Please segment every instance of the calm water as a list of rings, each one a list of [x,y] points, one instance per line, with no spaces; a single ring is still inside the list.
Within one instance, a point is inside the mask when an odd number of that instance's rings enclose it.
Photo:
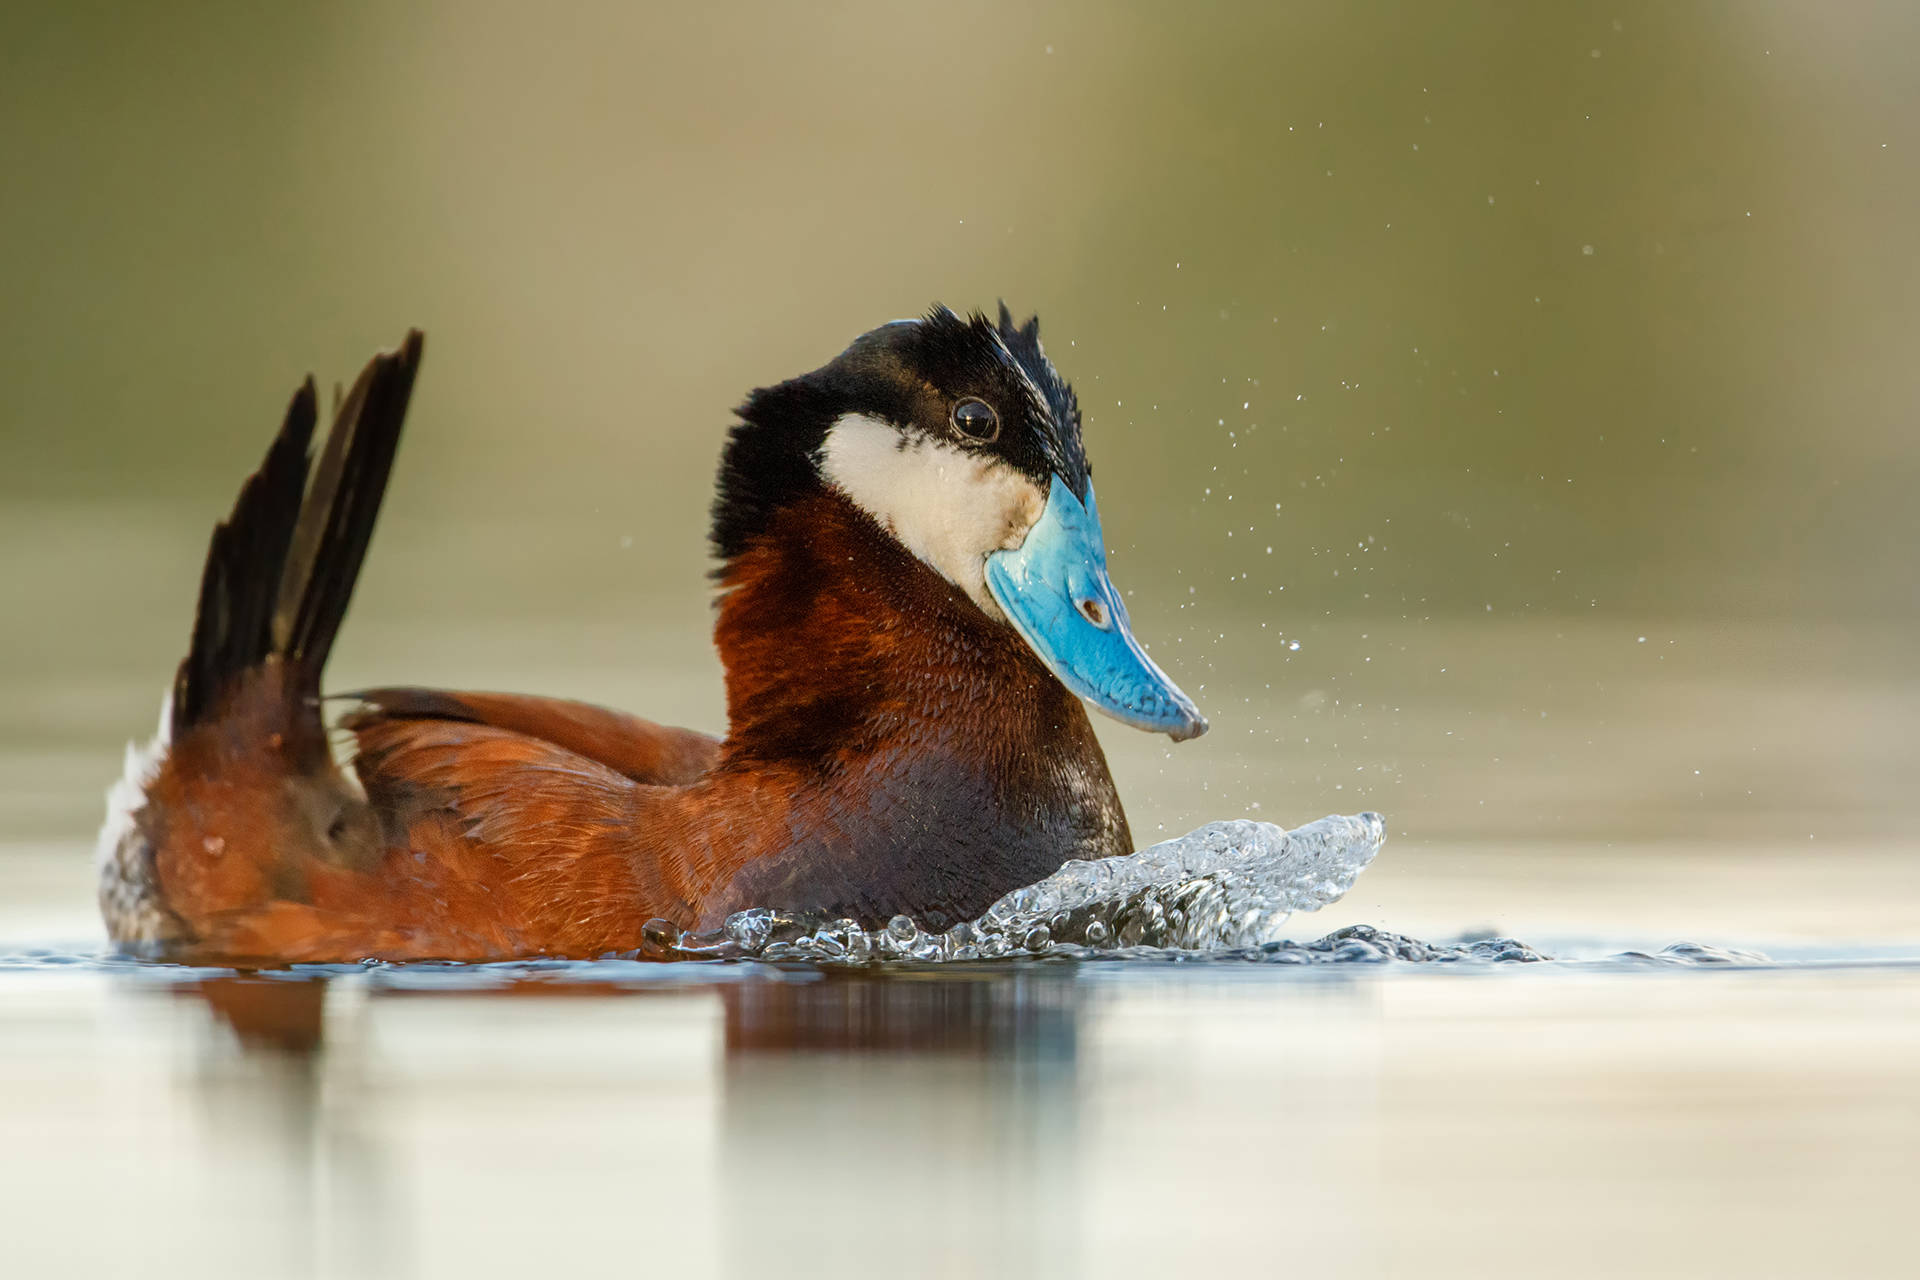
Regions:
[[[1920,503],[1920,364],[1918,11],[1909,3],[1222,4],[1151,10],[1092,4],[531,7],[426,1],[394,6],[0,7],[0,876],[0,1276],[455,1276],[681,1268],[705,1275],[1185,1275],[1910,1276],[1920,1175]],[[586,697],[697,727],[722,723],[701,542],[719,432],[747,389],[817,365],[878,320],[998,298],[1042,314],[1050,351],[1081,392],[1116,576],[1141,636],[1216,726],[1191,745],[1101,728],[1137,837],[1156,842],[1214,820],[1382,812],[1388,842],[1342,900],[1283,926],[1298,943],[1361,925],[1443,944],[1504,934],[1557,960],[1291,964],[1263,951],[1218,961],[1028,959],[869,971],[750,963],[314,973],[268,980],[100,963],[88,847],[123,742],[147,732],[184,641],[205,538],[300,376],[343,377],[414,323],[431,335],[408,442],[331,678],[335,688],[408,681]]]
[[[613,1258],[727,1275],[836,1274],[882,1265],[919,1274],[1188,1274],[1218,1268],[1310,1268],[1315,1274],[1908,1275],[1920,1129],[1920,970],[1894,965],[1722,972],[1576,965],[1260,967],[1017,962],[864,976],[752,965],[617,966],[604,980],[578,967],[515,977],[381,972],[319,980],[34,971],[0,974],[8,1052],[0,1060],[9,1273],[28,1275],[459,1275],[602,1268]]]

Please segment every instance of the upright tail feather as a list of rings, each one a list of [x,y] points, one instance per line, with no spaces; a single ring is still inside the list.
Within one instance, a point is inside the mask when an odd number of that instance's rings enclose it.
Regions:
[[[311,867],[369,865],[384,849],[380,821],[332,760],[318,700],[322,669],[346,611],[386,486],[422,350],[422,336],[412,331],[397,351],[373,358],[341,405],[316,459],[310,452],[318,419],[317,395],[311,378],[297,392],[259,469],[244,482],[231,513],[210,539],[189,649],[177,672],[159,735],[144,751],[130,747],[124,776],[112,787],[98,848],[101,906],[110,937],[124,946],[179,947],[205,940],[231,914],[279,897],[298,897]]]
[[[243,485],[230,517],[216,527],[210,541],[190,648],[177,673],[172,700],[172,728],[175,739],[211,714],[222,691],[273,654],[281,656],[306,695],[317,697],[321,672],[345,613],[385,491],[423,347],[423,335],[412,330],[397,351],[378,355],[367,365],[340,406],[317,461],[310,461],[309,448],[317,419],[316,389],[310,377],[296,394],[260,468]]]
[[[272,638],[276,649],[318,677],[333,644],[364,558],[388,480],[423,348],[423,335],[411,330],[398,352],[376,356],[361,374],[339,410],[315,472],[311,492],[294,534],[275,609]]]
[[[214,528],[207,554],[189,652],[178,668],[171,697],[173,738],[207,717],[218,694],[237,674],[263,662],[271,647],[271,626],[275,593],[299,516],[309,468],[308,449],[317,418],[314,382],[310,376],[293,398],[281,428],[258,471],[244,481],[230,516]]]

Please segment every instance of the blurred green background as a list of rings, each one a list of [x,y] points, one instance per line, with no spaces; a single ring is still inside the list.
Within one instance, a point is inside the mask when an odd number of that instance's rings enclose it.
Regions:
[[[0,632],[0,826],[22,839],[86,841],[120,741],[146,730],[186,634],[204,540],[305,372],[340,380],[416,324],[430,348],[389,507],[337,660],[335,688],[371,681],[503,686],[603,699],[661,718],[718,728],[721,690],[706,638],[705,514],[719,438],[746,390],[822,364],[861,330],[933,303],[1039,312],[1053,358],[1079,387],[1109,535],[1139,631],[1218,726],[1191,747],[1102,727],[1140,835],[1250,811],[1284,822],[1379,807],[1416,850],[1710,846],[1748,852],[1904,842],[1918,816],[1915,676],[1920,263],[1920,10],[1909,4],[1719,4],[663,6],[613,4],[7,5],[0,13],[0,575],[9,621]]]

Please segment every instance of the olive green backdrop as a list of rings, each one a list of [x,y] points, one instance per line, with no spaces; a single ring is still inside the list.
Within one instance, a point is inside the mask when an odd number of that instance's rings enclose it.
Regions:
[[[1079,388],[1117,573],[1142,634],[1220,726],[1192,748],[1107,733],[1137,820],[1150,831],[1249,810],[1287,821],[1368,805],[1387,809],[1400,836],[1686,837],[1903,833],[1912,817],[1917,430],[1920,11],[1905,3],[643,6],[633,4],[30,5],[0,10],[0,658],[7,673],[0,734],[16,783],[0,813],[17,830],[84,837],[119,740],[143,728],[183,643],[203,538],[308,369],[339,380],[413,324],[430,335],[410,436],[339,661],[339,679],[501,684],[616,700],[644,713],[717,725],[719,686],[706,648],[705,511],[719,435],[747,389],[821,364],[860,330],[932,303],[1039,311],[1051,354]]]

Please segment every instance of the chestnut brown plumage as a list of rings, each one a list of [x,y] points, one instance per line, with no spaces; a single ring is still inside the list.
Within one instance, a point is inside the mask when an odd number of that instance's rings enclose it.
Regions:
[[[751,398],[725,452],[715,523],[721,596],[714,639],[726,673],[729,731],[724,741],[584,704],[526,696],[394,688],[364,692],[342,721],[356,743],[348,777],[329,753],[318,680],[373,528],[421,354],[419,334],[370,364],[341,408],[314,465],[307,458],[316,416],[311,381],[211,545],[193,643],[176,684],[167,734],[135,769],[103,837],[102,905],[115,940],[178,955],[266,962],[600,955],[637,948],[651,918],[702,929],[749,905],[822,912],[874,925],[905,911],[933,928],[976,915],[1004,892],[1046,875],[1066,859],[1129,852],[1127,821],[1084,709],[1009,626],[903,546],[881,522],[812,469],[826,432],[845,413],[913,414],[955,392],[998,396],[1006,426],[995,446],[1010,468],[1087,477],[1077,406],[1038,348],[1037,327],[961,319],[938,310],[921,333],[864,338],[831,366]]]

